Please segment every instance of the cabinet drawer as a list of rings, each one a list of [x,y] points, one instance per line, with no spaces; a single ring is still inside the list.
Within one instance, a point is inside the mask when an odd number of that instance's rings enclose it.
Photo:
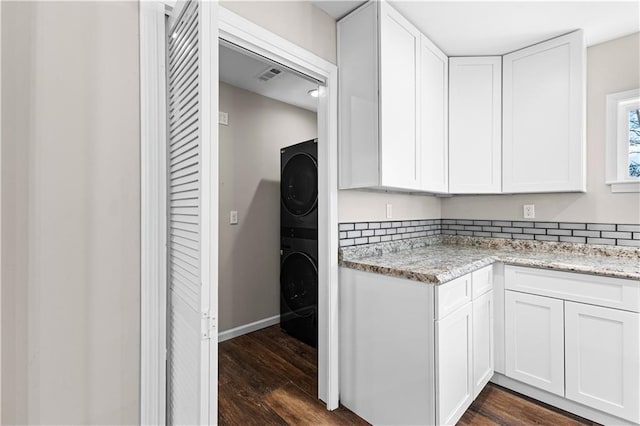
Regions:
[[[640,283],[629,280],[585,274],[574,273],[506,265],[505,270],[505,288],[522,292],[542,295],[561,299],[626,310],[640,312]]]
[[[471,301],[472,297],[471,274],[467,274],[449,282],[435,287],[436,291],[435,306],[435,318],[439,319],[443,318],[465,304]]]
[[[488,266],[473,272],[472,275],[472,298],[475,299],[493,288],[493,265]]]

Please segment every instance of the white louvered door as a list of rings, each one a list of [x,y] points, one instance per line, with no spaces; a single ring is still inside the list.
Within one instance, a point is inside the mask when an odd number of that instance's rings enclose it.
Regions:
[[[217,424],[217,135],[217,128],[212,128],[211,117],[217,114],[217,26],[215,4],[208,1],[190,0],[179,10],[167,35],[167,136],[168,268],[167,344],[167,424],[176,425]]]

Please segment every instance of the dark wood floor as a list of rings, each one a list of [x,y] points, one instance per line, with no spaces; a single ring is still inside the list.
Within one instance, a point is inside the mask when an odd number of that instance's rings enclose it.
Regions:
[[[343,406],[330,413],[317,398],[317,373],[316,350],[286,335],[277,325],[224,342],[219,345],[219,425],[367,425],[368,423]],[[489,384],[463,416],[458,425],[594,425],[589,422],[494,385]]]

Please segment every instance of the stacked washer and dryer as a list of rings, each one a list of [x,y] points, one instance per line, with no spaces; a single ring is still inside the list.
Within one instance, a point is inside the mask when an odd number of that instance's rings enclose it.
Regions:
[[[318,322],[318,271],[317,267],[318,249],[318,179],[317,156],[317,138],[281,149],[281,258],[280,281],[281,295],[280,300],[281,328],[290,335],[312,346],[317,348]]]

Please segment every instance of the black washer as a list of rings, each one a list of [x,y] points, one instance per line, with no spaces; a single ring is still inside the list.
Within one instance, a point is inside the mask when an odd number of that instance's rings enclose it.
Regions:
[[[318,185],[317,140],[313,139],[280,149],[281,160],[280,209],[281,242],[280,299],[281,329],[293,337],[312,346],[317,348],[318,320],[318,236]]]
[[[317,204],[318,186],[317,164],[314,158],[310,155],[306,153],[297,153],[288,160],[282,171],[281,180],[281,194],[282,202],[287,211],[295,216],[305,216],[314,210]]]
[[[299,316],[308,316],[312,314],[317,303],[317,270],[314,260],[304,253],[299,252],[295,252],[290,254],[283,260],[281,268],[281,288],[283,299],[290,311]]]

